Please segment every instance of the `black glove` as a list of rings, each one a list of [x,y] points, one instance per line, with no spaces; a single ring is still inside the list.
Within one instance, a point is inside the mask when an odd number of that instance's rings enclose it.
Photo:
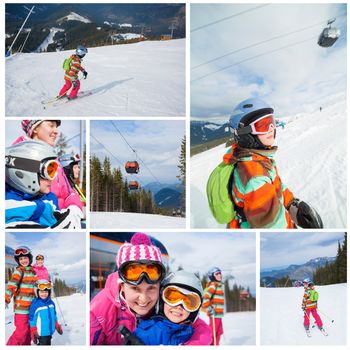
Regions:
[[[73,89],[76,89],[78,87],[78,83],[77,80],[73,80],[75,81],[72,81]]]
[[[84,78],[85,79],[86,79],[88,74],[89,73],[85,71],[83,72]]]
[[[124,338],[123,340],[123,344],[126,345],[145,345],[136,335],[132,334],[128,328],[126,326],[122,325],[120,326],[119,326],[117,331],[122,334]]]
[[[321,218],[315,209],[314,209],[306,203],[296,198],[294,198],[288,210],[293,221],[299,226],[303,228],[323,228],[323,223]]]

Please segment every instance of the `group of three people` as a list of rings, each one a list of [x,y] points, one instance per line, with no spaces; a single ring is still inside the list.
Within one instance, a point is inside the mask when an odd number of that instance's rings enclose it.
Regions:
[[[5,218],[6,228],[31,228],[35,227],[68,228],[81,228],[81,221],[83,217],[83,201],[76,183],[79,177],[79,158],[69,155],[57,158],[54,148],[58,135],[58,128],[61,124],[61,120],[22,120],[22,126],[25,136],[21,136],[14,141],[12,145],[6,148],[5,160],[6,190],[5,196],[6,202]]]
[[[8,340],[6,345],[30,345],[32,340],[34,344],[41,345],[51,345],[51,338],[55,331],[63,335],[62,328],[58,321],[55,305],[51,298],[52,286],[49,274],[44,264],[44,256],[40,254],[36,256],[36,262],[32,267],[33,257],[31,251],[28,247],[22,246],[14,250],[14,258],[17,264],[16,268],[9,279],[5,296],[6,309],[13,299],[14,320],[15,330]]]

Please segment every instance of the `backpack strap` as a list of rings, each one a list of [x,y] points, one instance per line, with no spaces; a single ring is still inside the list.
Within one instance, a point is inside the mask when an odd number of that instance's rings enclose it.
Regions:
[[[16,297],[20,288],[20,286],[22,283],[24,275],[24,270],[21,269],[21,274],[20,279],[15,292],[15,295]]]

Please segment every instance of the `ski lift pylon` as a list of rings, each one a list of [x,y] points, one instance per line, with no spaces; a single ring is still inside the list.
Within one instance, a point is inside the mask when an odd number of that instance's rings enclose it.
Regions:
[[[330,47],[336,42],[340,35],[340,31],[338,28],[330,26],[332,25],[332,23],[337,19],[335,18],[331,19],[327,22],[328,27],[324,28],[320,35],[318,39],[318,45],[325,48]]]
[[[126,172],[130,174],[137,174],[139,171],[139,165],[137,161],[128,161],[127,163],[126,161],[125,168]]]

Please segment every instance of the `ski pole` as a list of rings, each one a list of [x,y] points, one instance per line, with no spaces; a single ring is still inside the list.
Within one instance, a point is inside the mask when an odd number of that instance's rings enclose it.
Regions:
[[[84,201],[86,201],[86,198],[80,189],[77,184],[74,184],[74,186],[77,191]]]
[[[213,330],[213,334],[214,346],[215,346],[217,345],[216,340],[216,334],[215,319],[214,315],[213,313],[212,318]]]
[[[332,323],[334,323],[334,319],[333,319],[327,315],[321,310],[318,308],[319,312],[323,314],[324,316],[330,320],[331,320]]]
[[[58,301],[58,299],[56,295],[55,296],[56,302],[60,311],[61,315],[63,321],[65,326],[67,326],[67,322],[66,324],[62,311],[62,310]]]

